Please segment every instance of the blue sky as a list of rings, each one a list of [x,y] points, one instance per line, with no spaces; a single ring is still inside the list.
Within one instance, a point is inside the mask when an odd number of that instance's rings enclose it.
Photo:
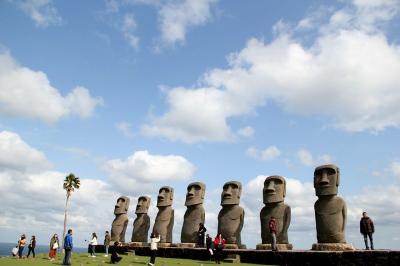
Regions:
[[[309,1],[254,1],[250,4],[244,1],[210,0],[199,1],[187,0],[58,1],[44,0],[10,1],[0,1],[0,178],[2,201],[0,224],[1,241],[14,242],[20,233],[37,234],[39,242],[46,243],[53,232],[61,233],[64,195],[61,184],[66,174],[72,172],[82,178],[82,188],[72,196],[70,226],[76,229],[78,245],[82,245],[93,229],[100,233],[109,228],[113,219],[113,207],[118,195],[129,195],[133,210],[138,196],[144,194],[152,197],[153,203],[150,213],[154,219],[156,194],[160,186],[171,184],[175,189],[176,222],[174,228],[174,242],[178,242],[185,208],[183,204],[186,187],[192,180],[206,183],[206,226],[215,234],[219,198],[224,182],[237,179],[243,186],[242,205],[246,212],[242,240],[251,248],[261,241],[258,215],[262,207],[262,181],[269,175],[283,175],[288,181],[286,203],[292,207],[292,223],[289,230],[289,240],[298,248],[310,248],[315,241],[313,204],[316,199],[312,185],[314,167],[326,163],[336,163],[341,169],[340,195],[346,199],[348,206],[347,240],[361,249],[363,243],[357,227],[362,210],[367,210],[375,222],[377,247],[399,248],[400,190],[400,147],[398,143],[400,119],[400,91],[399,0]],[[130,210],[132,223],[136,215]],[[131,223],[127,235],[132,232]]]

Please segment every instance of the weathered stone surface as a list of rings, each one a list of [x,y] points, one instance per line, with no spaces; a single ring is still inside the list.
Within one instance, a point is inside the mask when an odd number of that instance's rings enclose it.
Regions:
[[[195,248],[196,246],[196,244],[194,243],[179,243],[171,245],[174,247],[183,248]]]
[[[278,251],[291,250],[293,249],[293,245],[291,244],[277,244],[277,249]],[[270,244],[257,244],[256,249],[259,250],[272,250],[272,245]]]
[[[351,250],[355,250],[355,249],[352,244],[344,243],[316,243],[312,245],[312,250],[319,251],[342,251]]]
[[[206,187],[204,183],[198,182],[194,182],[189,184],[187,188],[185,206],[188,206],[184,216],[184,220],[181,233],[181,243],[197,243],[199,225],[200,223],[204,224],[205,218],[205,211],[203,205]]]
[[[346,243],[345,236],[345,230],[347,214],[347,209],[345,201],[341,198],[336,196],[338,192],[338,188],[340,179],[340,169],[335,165],[330,164],[317,167],[314,172],[314,187],[318,200],[314,203],[317,237],[318,243]]]
[[[130,242],[126,244],[130,247],[150,247],[150,243],[142,242]]]
[[[149,197],[145,196],[141,196],[138,198],[138,202],[137,204],[135,214],[136,212],[137,216],[133,223],[133,228],[131,240],[133,242],[147,242],[148,238],[148,231],[150,227],[150,218],[147,214],[151,199]]]
[[[218,234],[221,233],[227,244],[232,244],[241,245],[241,231],[243,226],[245,214],[243,208],[239,206],[241,194],[242,187],[240,182],[236,181],[231,181],[224,184],[223,189],[221,196],[221,204],[222,208],[218,216]]]
[[[125,242],[125,235],[128,223],[128,218],[127,214],[129,207],[130,200],[127,196],[122,196],[117,199],[117,202],[114,210],[115,218],[112,224],[111,231],[111,241]]]
[[[240,257],[240,255],[234,254],[228,254],[224,260],[223,261],[227,263],[239,263],[241,262]]]
[[[172,243],[172,234],[174,222],[174,211],[171,206],[173,202],[174,189],[168,186],[164,186],[160,188],[159,193],[157,200],[157,206],[159,210],[156,217],[152,232],[156,234],[160,234],[160,241],[159,245],[162,243]]]

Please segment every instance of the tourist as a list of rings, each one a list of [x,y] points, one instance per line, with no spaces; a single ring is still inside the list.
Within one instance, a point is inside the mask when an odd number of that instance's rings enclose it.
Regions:
[[[97,244],[97,236],[95,232],[93,233],[92,234],[92,238],[89,242],[89,250],[90,254],[89,257],[96,257],[95,252],[95,248]]]
[[[218,233],[214,240],[214,246],[215,250],[214,254],[215,262],[218,264],[220,264],[222,259],[222,254],[225,243],[225,239],[222,236],[222,234]]]
[[[51,239],[50,242],[50,246],[49,255],[48,259],[52,261],[54,261],[56,259],[57,251],[60,245],[59,242],[58,235],[56,234],[54,234]]]
[[[198,242],[197,240],[198,247],[204,247],[205,232],[208,230],[204,227],[203,223],[199,223],[198,236]]]
[[[372,220],[368,217],[366,212],[362,212],[362,217],[360,221],[360,233],[363,234],[365,245],[366,249],[369,250],[367,235],[369,237],[371,249],[374,250],[373,240],[373,236],[372,235],[374,232],[374,224]]]
[[[11,252],[13,257],[16,257],[18,254],[18,249],[19,251],[18,246],[17,244],[12,250]]]
[[[111,238],[109,232],[110,231],[106,231],[105,233],[105,237],[104,241],[105,253],[107,253],[103,256],[108,257],[109,246],[110,244]]]
[[[157,243],[160,242],[160,234],[157,234],[158,236],[156,237],[156,233],[152,232],[150,238],[151,242],[150,249],[151,255],[150,262],[147,264],[150,266],[154,266],[156,257],[157,249]]]
[[[67,234],[64,239],[64,246],[65,254],[63,262],[63,265],[71,265],[70,258],[71,260],[71,255],[73,247],[73,242],[72,233],[73,235],[72,229],[69,229]]]
[[[116,241],[114,242],[114,246],[112,246],[111,251],[111,264],[115,264],[119,263],[122,259],[122,257],[119,257],[117,251],[118,245],[119,247],[119,243],[120,242]]]
[[[32,253],[32,257],[35,258],[35,253],[36,241],[35,236],[32,236],[30,242],[28,246],[28,251],[27,258],[29,258],[31,251]]]
[[[276,242],[277,242],[276,238],[277,228],[277,223],[275,217],[271,216],[270,220],[269,221],[269,229],[271,236],[271,247],[272,251],[277,251],[277,247]]]
[[[213,244],[212,238],[211,238],[208,233],[206,236],[206,248],[209,253],[210,259],[209,257],[210,261],[212,256],[213,256],[213,252],[212,248]]]
[[[18,259],[21,259],[22,257],[23,251],[26,244],[26,238],[25,234],[22,234],[18,242]]]

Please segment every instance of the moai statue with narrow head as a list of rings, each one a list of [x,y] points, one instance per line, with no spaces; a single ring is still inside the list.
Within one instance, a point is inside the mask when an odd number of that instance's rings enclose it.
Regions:
[[[284,203],[284,199],[286,194],[286,182],[284,178],[280,176],[270,176],[265,179],[264,183],[263,192],[263,202],[265,205],[260,213],[261,229],[262,244],[271,244],[272,240],[271,234],[269,230],[269,222],[272,216],[277,220],[277,226],[276,241],[279,246],[279,249],[291,249],[292,247],[288,241],[288,234],[287,232],[290,224],[291,216],[291,210],[289,206]]]
[[[174,211],[171,206],[173,202],[174,189],[168,186],[164,186],[160,188],[159,193],[157,200],[157,206],[159,210],[157,214],[155,222],[153,228],[153,233],[160,234],[161,239],[159,243],[172,243],[172,235],[174,220]]]
[[[241,194],[242,186],[240,182],[236,181],[231,181],[224,184],[223,191],[221,195],[221,204],[222,208],[218,216],[218,233],[221,233],[223,238],[225,238],[227,244],[233,244],[241,247],[241,231],[243,226],[245,214],[243,208],[239,206]]]
[[[150,205],[150,201],[151,201],[150,197],[145,196],[141,196],[138,198],[138,202],[137,204],[135,213],[137,216],[133,223],[133,229],[131,241],[134,242],[147,242],[148,238],[148,232],[150,225],[150,218],[147,213]]]
[[[317,236],[318,243],[313,249],[319,246],[327,246],[326,243],[333,244],[346,244],[345,235],[345,229],[347,214],[346,202],[341,198],[337,196],[340,177],[340,170],[336,165],[330,164],[316,167],[314,173],[314,185],[316,196],[318,196],[318,200],[314,203]],[[342,247],[346,249],[352,248],[351,244],[349,245],[336,245],[336,247]]]
[[[185,205],[187,209],[184,216],[184,220],[181,233],[181,243],[197,243],[199,223],[204,224],[205,218],[205,211],[203,205],[206,187],[204,183],[199,182],[189,183],[187,189]]]
[[[127,214],[129,207],[130,200],[127,196],[122,196],[117,199],[117,202],[114,211],[115,216],[116,216],[112,224],[111,233],[111,241],[125,242],[125,233],[127,228],[128,222],[128,218]]]

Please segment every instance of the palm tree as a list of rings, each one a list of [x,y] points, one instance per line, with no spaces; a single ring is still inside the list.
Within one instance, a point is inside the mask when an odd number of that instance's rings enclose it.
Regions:
[[[66,232],[67,218],[67,211],[68,207],[69,199],[75,189],[79,189],[80,187],[80,178],[75,176],[74,174],[70,173],[67,177],[66,175],[63,185],[63,189],[67,190],[66,191],[66,201],[64,213],[64,223],[63,239],[62,241],[64,247],[64,240]]]

